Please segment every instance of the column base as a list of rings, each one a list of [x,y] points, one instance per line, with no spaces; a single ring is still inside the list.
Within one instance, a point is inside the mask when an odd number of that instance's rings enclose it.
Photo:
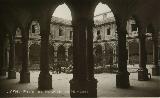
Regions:
[[[152,70],[152,76],[160,76],[160,66],[155,66],[157,67],[153,67]]]
[[[30,83],[30,72],[29,71],[25,72],[22,72],[21,70],[20,75],[20,83]]]
[[[4,69],[0,70],[0,76],[6,76],[6,70],[2,70]]]
[[[129,77],[130,73],[128,72],[118,72],[116,75],[116,87],[119,88],[129,88],[130,86]]]
[[[52,89],[52,74],[51,76],[48,72],[47,74],[41,72],[39,75],[38,82],[38,89],[43,90],[48,90]]]
[[[149,76],[148,69],[146,68],[144,69],[138,69],[138,80],[141,81],[148,81],[149,79],[148,74]]]
[[[70,80],[70,95],[72,98],[75,97],[97,97],[97,80],[96,79],[92,80],[77,80],[74,79]]]
[[[14,70],[9,70],[8,73],[8,79],[16,79],[16,71]]]

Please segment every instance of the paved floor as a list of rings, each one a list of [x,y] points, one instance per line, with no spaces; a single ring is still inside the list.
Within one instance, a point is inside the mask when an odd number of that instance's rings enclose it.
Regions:
[[[19,73],[17,73],[17,79],[13,79],[9,80],[5,78],[7,77],[1,77],[0,80],[0,97],[8,96],[12,96],[17,97],[17,96],[24,97],[28,96],[33,97],[69,97],[69,89],[70,85],[69,84],[69,80],[72,79],[72,74],[64,74],[66,73],[58,74],[52,74],[52,79],[53,83],[52,84],[53,89],[48,91],[40,91],[37,89],[38,85],[38,81],[39,71],[31,71],[31,83],[25,84],[19,84]],[[137,78],[137,73],[131,73],[130,76],[130,83],[131,87],[128,89],[120,89],[116,88],[115,83],[116,85],[115,79],[116,81],[116,74],[103,73],[101,74],[95,74],[95,77],[98,81],[98,86],[97,90],[99,98],[100,97],[160,97],[160,76],[152,76],[152,79],[149,81],[138,81]]]

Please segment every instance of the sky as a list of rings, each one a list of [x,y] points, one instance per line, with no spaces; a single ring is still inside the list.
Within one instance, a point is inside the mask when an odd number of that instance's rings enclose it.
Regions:
[[[71,12],[67,5],[65,4],[61,4],[63,5],[59,5],[56,9],[53,14],[53,16],[66,19],[71,20],[72,20],[71,13]],[[94,15],[100,14],[106,12],[111,11],[111,10],[107,5],[100,3],[96,6],[96,7]]]

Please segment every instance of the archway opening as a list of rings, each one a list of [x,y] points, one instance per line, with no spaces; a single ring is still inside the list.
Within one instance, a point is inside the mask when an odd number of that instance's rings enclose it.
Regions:
[[[49,36],[50,45],[58,49],[56,50],[50,54],[50,55],[54,55],[54,62],[50,62],[51,65],[64,67],[67,68],[70,66],[68,65],[72,65],[71,59],[73,58],[71,57],[70,57],[72,53],[72,51],[66,51],[68,50],[67,47],[71,46],[73,37],[73,30],[71,22],[72,18],[71,16],[71,12],[67,5],[65,3],[61,5],[60,5],[57,7],[52,15],[51,23],[50,28],[50,38]],[[49,59],[52,59],[53,58],[53,56],[52,57],[52,58]]]
[[[21,70],[22,58],[22,44],[21,37],[22,39],[21,30],[19,27],[16,29],[15,40],[15,64],[16,70],[19,70],[17,71]]]
[[[95,73],[111,72],[110,69],[113,65],[117,65],[117,62],[113,61],[115,57],[116,59],[117,57],[117,43],[118,45],[117,39],[115,18],[112,11],[111,10],[108,5],[104,4],[103,5],[100,1],[96,7],[95,10],[94,15],[94,19],[93,36],[93,48],[94,46],[95,48],[93,53],[94,57]],[[95,53],[98,48],[97,49],[96,45],[101,45],[101,53],[97,53],[100,55],[96,55],[96,53]]]
[[[38,21],[35,20],[31,21],[31,23],[29,29],[29,68],[32,70],[39,70],[40,58],[40,51],[41,47],[40,43],[41,39],[40,32],[40,25]]]

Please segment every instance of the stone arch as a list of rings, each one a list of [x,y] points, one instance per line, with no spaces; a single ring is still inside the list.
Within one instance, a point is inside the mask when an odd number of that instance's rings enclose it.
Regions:
[[[136,16],[132,15],[132,16],[128,18],[127,23],[127,28],[126,26],[127,30],[129,36],[130,34],[129,38],[130,37],[138,36],[138,32],[139,22],[140,22]]]
[[[69,9],[71,13],[71,19],[72,17],[72,11],[68,2],[60,2],[62,3],[57,3],[54,7],[54,9],[52,6],[51,11],[51,13],[54,14],[57,8],[61,5],[65,4]],[[62,13],[63,13],[63,12],[62,11]]]
[[[32,35],[33,33],[36,34],[40,34],[40,25],[38,21],[36,20],[32,20],[29,24],[29,34]]]
[[[109,10],[110,8],[111,15],[112,13],[114,18],[114,12],[113,11],[115,10],[112,11],[113,8],[112,7],[110,4],[111,3],[100,1],[102,0],[100,0],[96,2],[94,6],[94,13],[96,10],[97,6],[101,3],[105,5],[107,7],[108,7]]]
[[[113,25],[115,22],[115,17],[113,11],[112,13],[112,8],[110,8],[106,2],[98,2],[95,8],[94,14],[97,16],[94,17],[94,24],[95,24],[94,28],[98,30],[93,30],[95,31],[94,34],[94,39],[98,40],[99,39],[103,40],[107,40],[111,38],[111,37],[115,37],[112,35],[114,35],[116,30],[115,29],[113,26]],[[99,5],[101,4],[102,5],[104,9],[107,9],[103,11],[106,11],[104,12],[103,12],[99,14],[96,15],[96,14],[97,10],[101,7]],[[95,19],[95,17],[100,17],[100,19]]]

